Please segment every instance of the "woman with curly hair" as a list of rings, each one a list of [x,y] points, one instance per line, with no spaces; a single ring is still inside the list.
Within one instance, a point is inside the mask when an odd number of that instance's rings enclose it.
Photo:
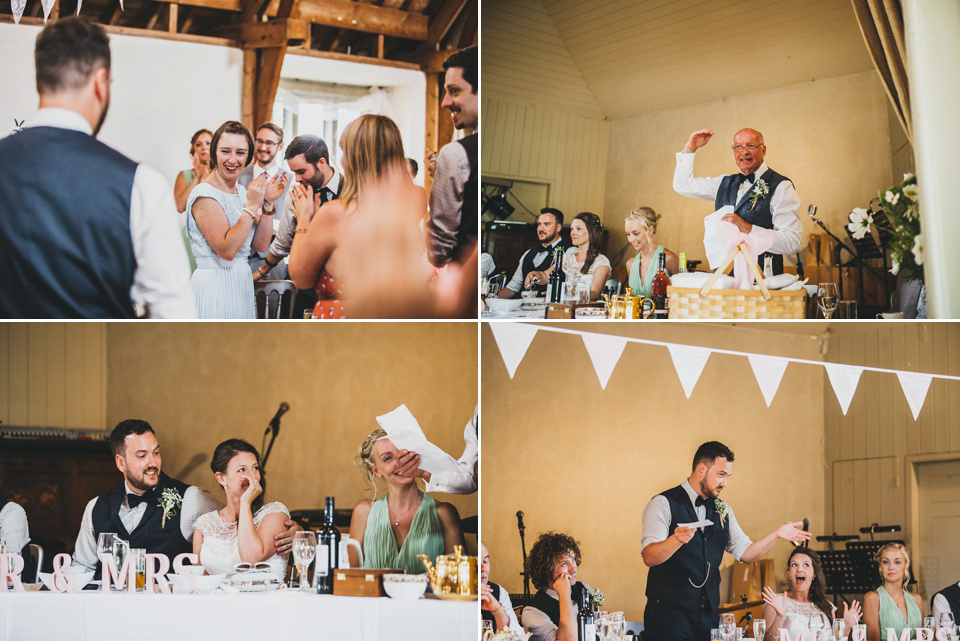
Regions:
[[[881,547],[875,556],[883,582],[875,591],[868,592],[864,597],[864,621],[867,626],[867,641],[882,641],[888,637],[888,631],[892,629],[899,639],[904,628],[920,628],[923,620],[924,603],[919,595],[909,592],[906,588],[910,580],[910,558],[906,548],[902,543],[891,542]]]
[[[415,476],[405,475],[399,470],[398,451],[383,429],[378,428],[368,436],[361,446],[355,462],[363,471],[372,488],[375,500],[363,499],[353,509],[349,534],[351,538],[361,542],[365,568],[398,568],[410,574],[423,574],[426,570],[417,555],[424,554],[432,560],[439,555],[453,553],[455,545],[465,546],[458,512],[452,504],[436,501],[418,487]],[[383,480],[387,491],[385,495],[376,500],[378,478]],[[357,567],[358,561],[352,548],[349,553],[351,567]]]
[[[827,600],[825,576],[819,558],[815,551],[802,547],[795,547],[787,559],[786,577],[790,587],[786,593],[778,594],[766,586],[763,591],[763,597],[766,604],[763,609],[763,616],[766,622],[765,641],[774,641],[780,637],[779,630],[788,629],[789,638],[800,638],[799,633],[804,630],[830,629],[837,608]],[[861,611],[859,603],[855,600],[848,606],[845,601],[843,617],[848,631],[860,620]]]
[[[582,591],[590,589],[588,585],[577,581],[577,570],[582,558],[578,542],[568,534],[549,532],[540,536],[533,546],[528,557],[525,570],[538,591],[528,606],[521,612],[524,630],[532,635],[530,641],[576,641],[578,636],[577,625],[577,614]]]

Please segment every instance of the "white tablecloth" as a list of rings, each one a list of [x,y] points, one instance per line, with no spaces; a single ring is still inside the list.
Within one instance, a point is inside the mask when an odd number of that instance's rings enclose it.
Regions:
[[[452,602],[422,599],[416,601],[319,595],[286,590],[272,593],[194,595],[101,593],[60,594],[47,592],[0,593],[0,641],[186,641],[190,640],[223,641],[230,639],[300,639],[345,641],[477,641],[479,626],[479,606],[477,602]]]

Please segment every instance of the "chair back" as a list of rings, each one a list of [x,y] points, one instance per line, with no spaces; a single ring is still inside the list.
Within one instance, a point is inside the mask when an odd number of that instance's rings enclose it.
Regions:
[[[292,281],[286,280],[273,281],[269,280],[261,280],[255,283],[255,298],[256,318],[261,319],[271,319],[292,318],[297,289]]]
[[[43,549],[40,545],[33,543],[29,543],[29,552],[33,561],[32,576],[28,577],[30,583],[40,583],[39,574],[43,565],[44,555]]]

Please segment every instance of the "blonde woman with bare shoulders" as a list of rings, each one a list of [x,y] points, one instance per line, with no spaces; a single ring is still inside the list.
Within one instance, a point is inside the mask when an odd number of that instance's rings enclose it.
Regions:
[[[289,275],[299,289],[314,288],[319,298],[314,310],[314,318],[341,318],[345,316],[342,300],[344,296],[343,279],[351,277],[343,267],[352,259],[343,255],[343,240],[353,233],[357,215],[365,199],[382,179],[402,180],[411,185],[399,129],[391,119],[383,115],[366,114],[348,124],[341,137],[344,185],[339,197],[318,207],[310,185],[297,184],[291,191],[292,203],[296,216],[297,225],[289,257]],[[421,192],[424,202],[411,209],[420,214],[426,210],[425,192]],[[410,218],[410,228],[415,231],[419,218]],[[376,238],[368,238],[368,246],[376,250]]]
[[[365,499],[358,502],[352,512],[349,537],[361,543],[365,568],[397,568],[411,574],[422,574],[426,570],[417,555],[422,553],[433,561],[438,555],[452,553],[456,545],[465,545],[458,512],[452,504],[437,501],[420,489],[414,476],[405,475],[399,471],[398,450],[382,429],[377,429],[369,435],[361,446],[356,460],[374,491],[374,500]],[[382,480],[386,486],[386,495],[376,498],[378,480]],[[355,552],[350,548],[350,567],[356,567],[358,563]]]
[[[909,554],[905,546],[899,543],[889,543],[880,548],[875,557],[883,583],[874,591],[868,592],[864,597],[864,621],[867,627],[867,641],[887,641],[887,630],[893,629],[898,639],[905,627],[915,629],[922,627],[924,603],[920,596],[905,590],[910,578],[910,561]]]
[[[652,280],[658,269],[657,263],[661,254],[665,255],[667,276],[671,276],[679,271],[679,260],[676,254],[660,245],[654,238],[661,215],[649,207],[639,207],[628,214],[625,219],[625,231],[627,240],[638,252],[635,258],[628,259],[626,265],[628,276],[628,285],[636,296],[651,297]]]

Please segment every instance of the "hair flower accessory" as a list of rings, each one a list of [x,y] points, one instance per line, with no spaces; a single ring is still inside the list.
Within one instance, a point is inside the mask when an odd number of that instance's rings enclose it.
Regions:
[[[751,202],[751,209],[755,208],[758,202],[769,194],[769,187],[765,180],[761,178],[757,182],[750,196]]]
[[[176,489],[172,488],[165,488],[160,497],[158,503],[159,507],[163,510],[163,514],[161,528],[165,527],[166,520],[176,514],[176,508],[182,505],[183,499]]]

